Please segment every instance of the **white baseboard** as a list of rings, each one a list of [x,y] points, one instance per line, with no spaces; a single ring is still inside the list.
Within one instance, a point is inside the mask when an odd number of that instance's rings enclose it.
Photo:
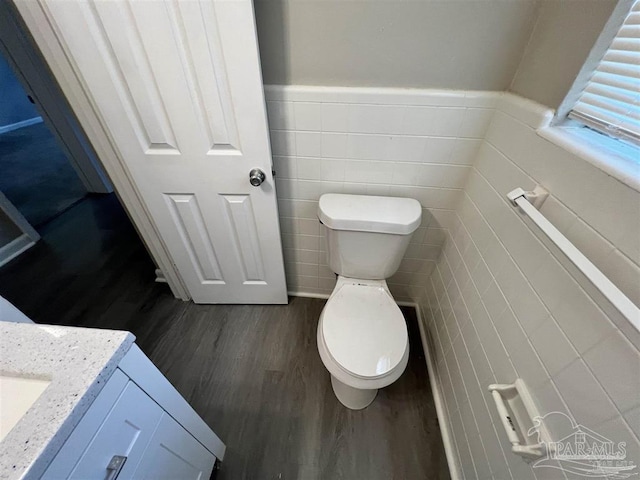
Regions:
[[[42,117],[38,116],[22,121],[11,124],[0,126],[0,134],[5,133],[42,122],[43,121]]]
[[[416,303],[414,302],[408,301],[396,300],[396,304],[400,306],[411,307],[416,309],[417,312],[418,307]]]
[[[329,298],[330,294],[316,293],[305,292],[297,291],[289,291],[286,293],[290,296],[298,297],[311,298],[325,299],[325,300]]]
[[[15,239],[6,245],[0,248],[0,267],[1,267],[28,249],[36,243],[26,234],[22,234],[21,236]]]
[[[289,291],[286,293],[290,296],[309,298],[328,299],[331,294],[309,292],[295,291]],[[417,309],[417,305],[415,302],[405,301],[398,301],[397,299],[396,304],[402,306],[412,307]]]
[[[435,363],[433,357],[433,353],[429,345],[428,339],[428,335],[420,307],[415,304],[417,318],[423,347],[425,355],[430,382],[433,397],[446,456],[450,474],[451,480],[458,480],[462,478],[461,471],[455,452],[456,448],[453,442],[453,438],[450,431],[448,414],[444,404],[444,397],[441,390],[441,386],[435,374]]]

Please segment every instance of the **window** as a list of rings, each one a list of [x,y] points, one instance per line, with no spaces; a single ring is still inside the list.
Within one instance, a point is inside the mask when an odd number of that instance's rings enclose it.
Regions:
[[[560,115],[605,134],[640,145],[640,0],[621,0],[617,8],[577,79],[569,95],[559,110]]]

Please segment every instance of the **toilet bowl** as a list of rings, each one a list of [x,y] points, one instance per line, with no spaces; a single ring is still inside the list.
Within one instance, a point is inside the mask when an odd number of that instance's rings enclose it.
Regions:
[[[325,194],[320,198],[318,215],[327,237],[328,265],[338,276],[335,287],[320,316],[317,334],[318,349],[323,363],[331,375],[331,382],[335,395],[342,404],[351,409],[363,409],[373,402],[379,389],[389,385],[398,379],[406,368],[409,352],[408,336],[405,320],[390,292],[385,279],[396,272],[411,238],[421,221],[421,206],[415,199],[334,194]]]
[[[375,399],[378,389],[385,387],[397,380],[406,368],[409,352],[408,335],[405,321],[401,311],[393,299],[384,280],[379,281],[371,280],[365,282],[345,277],[339,277],[336,287],[321,314],[318,327],[317,338],[319,352],[324,365],[330,373],[334,392],[341,403],[351,409],[361,409],[366,407]]]

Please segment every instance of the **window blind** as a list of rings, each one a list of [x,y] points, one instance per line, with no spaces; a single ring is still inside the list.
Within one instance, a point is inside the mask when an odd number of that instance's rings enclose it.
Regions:
[[[640,144],[640,0],[635,0],[630,11],[599,64],[588,81],[578,100],[570,112],[569,117],[608,135],[632,141],[633,143]]]

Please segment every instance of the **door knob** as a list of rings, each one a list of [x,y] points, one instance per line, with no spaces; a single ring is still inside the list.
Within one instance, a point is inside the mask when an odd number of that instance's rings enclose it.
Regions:
[[[250,171],[249,175],[249,179],[252,186],[258,187],[259,186],[263,183],[266,178],[265,174],[262,170],[258,168],[255,168]]]

